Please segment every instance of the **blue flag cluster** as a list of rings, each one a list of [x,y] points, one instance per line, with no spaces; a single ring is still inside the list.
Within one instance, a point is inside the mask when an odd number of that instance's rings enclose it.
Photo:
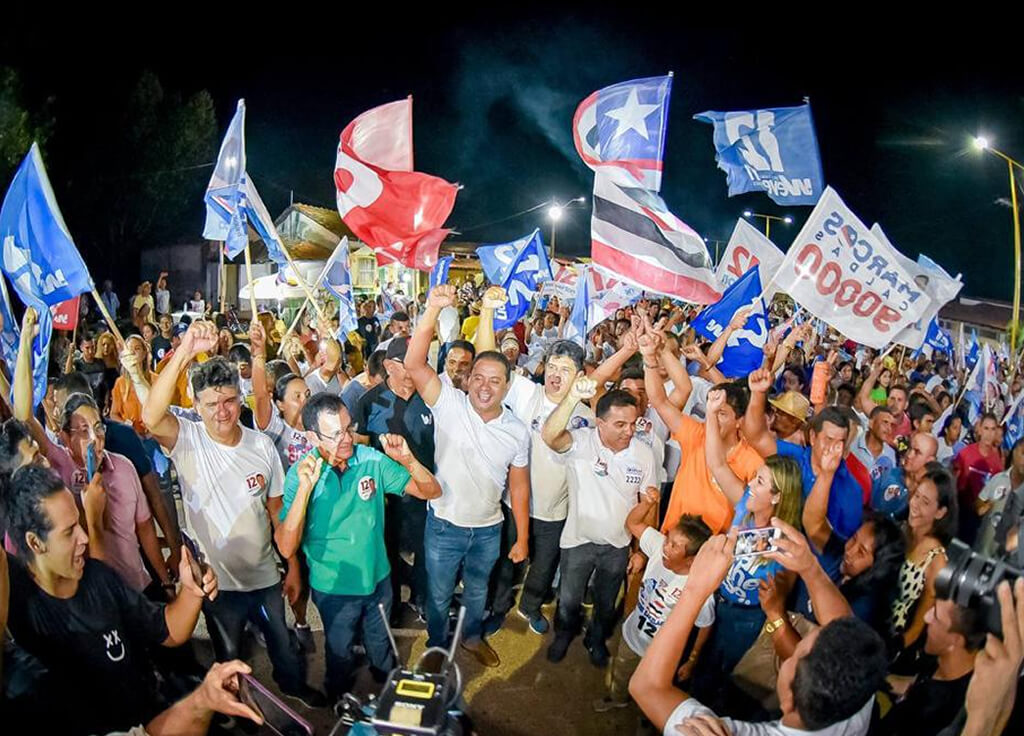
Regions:
[[[572,340],[581,346],[586,348],[586,338],[588,329],[587,320],[591,295],[589,266],[583,265],[577,267],[578,274],[577,285],[577,291],[569,318],[569,322],[563,334],[564,338]]]
[[[343,237],[335,249],[325,265],[320,281],[325,288],[339,300],[339,331],[338,338],[343,340],[347,333],[358,329],[358,321],[354,307],[349,264],[349,242],[347,237]]]
[[[939,326],[937,318],[933,318],[929,324],[926,334],[925,343],[932,347],[934,352],[942,353],[948,355],[952,354],[953,344],[952,337],[950,333]]]
[[[713,141],[719,168],[726,172],[729,196],[755,191],[763,191],[776,203],[782,205],[815,205],[824,190],[824,181],[817,141],[809,104],[793,107],[727,112],[708,111],[693,116],[697,120],[714,124]]]
[[[52,321],[49,308],[92,289],[92,280],[61,215],[37,145],[33,146],[15,174],[0,211],[0,239],[3,243],[2,268],[24,304],[35,308],[39,315],[39,333],[33,342],[34,362],[34,405],[38,405],[45,394]]]
[[[725,376],[731,378],[745,376],[760,367],[763,360],[763,350],[768,334],[768,326],[763,299],[759,298],[762,291],[759,268],[755,266],[749,270],[726,290],[718,302],[705,308],[692,323],[695,332],[712,341],[719,337],[739,310],[746,307],[754,307],[742,328],[734,332],[730,337],[718,366]]]
[[[503,244],[479,246],[476,251],[480,259],[482,269],[490,282],[505,289],[508,299],[504,307],[495,312],[494,329],[503,329],[511,326],[525,315],[541,282],[553,278],[539,228],[530,234],[518,240]]]

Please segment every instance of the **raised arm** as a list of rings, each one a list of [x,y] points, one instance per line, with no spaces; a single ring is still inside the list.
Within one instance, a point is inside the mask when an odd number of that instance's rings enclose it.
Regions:
[[[183,336],[181,342],[163,371],[157,377],[142,408],[142,420],[160,445],[169,450],[173,449],[177,441],[179,427],[177,418],[168,411],[176,391],[178,378],[182,371],[186,370],[190,362],[201,352],[213,352],[218,344],[218,330],[214,324],[206,322],[194,322]]]
[[[629,692],[646,716],[660,733],[674,709],[691,696],[674,685],[680,654],[684,650],[698,615],[707,598],[712,595],[724,579],[732,562],[735,545],[735,531],[731,531],[729,537],[717,535],[708,540],[698,552],[685,586],[668,618],[652,641],[629,682]]]
[[[581,371],[576,377],[570,389],[555,409],[549,416],[542,427],[542,439],[551,449],[559,453],[564,453],[569,450],[572,444],[572,438],[567,426],[576,407],[580,402],[592,398],[596,393],[597,386],[594,380],[587,378]]]
[[[34,359],[32,344],[37,327],[38,314],[33,307],[27,307],[23,316],[18,352],[14,369],[13,403],[12,410],[14,417],[26,424],[32,437],[44,453],[51,443],[42,425],[33,414],[33,395],[34,391],[33,364]]]
[[[742,497],[745,489],[745,483],[737,477],[727,463],[727,450],[722,440],[717,415],[718,410],[725,404],[726,395],[722,389],[712,389],[708,395],[707,404],[705,434],[705,451],[707,465],[717,483],[731,505],[735,505]]]
[[[598,387],[603,387],[605,383],[614,381],[622,367],[637,351],[638,347],[636,335],[632,330],[623,334],[622,346],[607,360],[600,362],[589,378],[595,381]]]
[[[250,326],[249,332],[252,362],[252,386],[254,402],[254,419],[257,429],[264,430],[268,427],[272,416],[272,389],[269,384],[266,368],[266,337],[264,329],[258,321],[254,320]]]
[[[813,611],[820,626],[825,626],[833,620],[852,615],[852,611],[848,603],[836,586],[824,571],[803,534],[787,523],[777,518],[772,518],[772,525],[781,530],[782,534],[776,541],[776,550],[765,554],[766,558],[773,559],[801,577],[807,587]]]
[[[748,385],[750,389],[750,398],[747,410],[741,423],[741,430],[748,443],[763,457],[768,457],[777,453],[777,442],[768,429],[766,417],[766,409],[767,395],[773,380],[772,372],[762,368],[755,371],[748,376]]]
[[[823,450],[821,461],[821,468],[809,495],[805,500],[802,515],[803,528],[809,540],[817,552],[822,552],[832,532],[832,527],[827,517],[827,512],[832,483],[843,455],[844,446],[843,442],[837,442]]]
[[[405,493],[416,498],[428,500],[440,497],[442,490],[435,476],[424,466],[416,460],[403,436],[395,434],[381,434],[379,438],[380,445],[386,455],[399,464],[409,472],[410,478],[404,489]]]
[[[647,488],[640,494],[639,501],[628,514],[626,521],[626,528],[634,538],[639,539],[647,528],[651,526],[647,521],[649,515],[652,509],[657,509],[660,501],[660,493],[652,486]]]
[[[726,327],[720,334],[709,349],[707,355],[707,359],[708,365],[713,366],[717,365],[723,355],[729,339],[733,333],[742,328],[746,323],[753,308],[748,306],[737,311]]]
[[[183,545],[181,562],[179,566],[179,578],[181,582],[181,592],[164,610],[165,619],[169,636],[163,641],[163,646],[172,647],[181,646],[189,641],[195,628],[204,598],[213,600],[217,597],[218,585],[216,576],[211,567],[206,567],[202,580],[196,581],[193,576],[191,568],[191,555]]]
[[[404,364],[417,391],[428,406],[433,406],[440,398],[441,384],[438,376],[428,363],[428,354],[435,330],[436,325],[441,309],[453,305],[456,297],[455,287],[451,285],[438,285],[429,294],[426,308],[410,339]]]
[[[870,396],[884,367],[883,359],[880,357],[875,359],[872,365],[871,371],[863,383],[856,397],[854,406],[860,410],[865,416],[870,416],[872,411],[879,405],[870,398]]]
[[[671,403],[665,391],[665,385],[659,371],[662,359],[667,359],[663,353],[659,353],[659,340],[656,334],[649,332],[645,332],[638,337],[638,344],[643,359],[644,371],[644,383],[650,405],[654,407],[658,414],[665,423],[671,433],[677,432],[683,421],[683,415],[680,409]],[[678,362],[673,355],[672,361]]]
[[[491,286],[483,293],[479,321],[474,341],[476,354],[497,349],[494,330],[494,319],[495,311],[507,303],[507,296],[504,289],[499,286]]]
[[[277,525],[274,534],[274,539],[281,554],[286,558],[292,558],[299,549],[303,536],[308,502],[316,485],[322,471],[324,461],[314,453],[309,453],[299,461],[297,469],[298,485],[294,498],[283,521]]]

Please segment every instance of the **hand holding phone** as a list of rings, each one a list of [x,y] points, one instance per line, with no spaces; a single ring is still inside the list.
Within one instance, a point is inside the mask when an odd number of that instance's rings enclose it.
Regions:
[[[777,550],[777,540],[781,537],[781,530],[773,527],[763,527],[754,529],[742,530],[737,533],[737,539],[735,553],[735,558],[743,558],[761,556]]]
[[[210,569],[209,565],[205,562],[205,557],[195,541],[187,534],[182,531],[181,535],[184,547],[182,561],[187,563],[191,575],[192,581],[199,590],[204,598],[212,599],[216,594],[210,595],[204,590],[203,581]]]
[[[95,474],[97,466],[96,450],[94,441],[87,444],[86,453],[86,466],[87,478],[90,482]]]
[[[279,736],[314,736],[313,726],[285,704],[250,674],[246,672],[239,672],[237,676],[238,696],[240,703],[251,709],[261,718],[265,727]]]

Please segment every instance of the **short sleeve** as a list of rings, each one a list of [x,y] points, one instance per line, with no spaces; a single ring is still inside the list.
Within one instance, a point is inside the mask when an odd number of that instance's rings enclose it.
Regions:
[[[775,453],[781,456],[793,458],[799,462],[803,458],[805,447],[783,440],[776,440],[777,449]]]
[[[268,483],[267,494],[268,499],[283,496],[284,471],[282,463],[279,455],[269,438],[263,438],[270,446],[264,450],[268,453],[268,460],[270,464],[270,478]]]
[[[644,446],[645,451],[643,454],[643,473],[640,486],[642,490],[652,486],[659,488],[661,484],[658,481],[656,464],[655,463],[653,450]]]
[[[118,462],[126,466],[123,474],[132,487],[136,500],[135,524],[137,524],[145,522],[152,518],[152,512],[148,502],[143,492],[140,480],[128,461],[126,459]]]
[[[379,457],[378,470],[378,475],[385,493],[399,496],[403,495],[411,476],[407,469],[383,453],[377,453]]]
[[[710,596],[703,604],[699,612],[695,623],[698,628],[707,628],[714,624],[715,620],[715,606],[713,596]]]
[[[665,540],[665,536],[652,526],[645,529],[640,538],[639,542],[639,546],[641,550],[648,558],[652,558],[661,553],[661,550]]]
[[[285,430],[285,423],[279,411],[274,407],[271,412],[270,420],[266,428],[260,431],[264,434],[272,439],[276,444],[280,439]]]
[[[704,427],[703,423],[685,414],[681,414],[679,426],[672,436],[679,443],[680,447],[683,451],[695,449],[696,445],[700,444],[699,450],[703,452],[703,436],[702,431]]]
[[[529,463],[530,447],[530,436],[524,425],[518,436],[517,441],[516,452],[510,466],[520,468],[527,467]]]
[[[294,462],[286,473],[283,484],[283,505],[279,517],[279,521],[284,521],[296,496],[298,487],[298,472],[299,462]]]
[[[459,398],[456,394],[456,389],[450,384],[440,379],[440,388],[437,399],[433,405],[427,404],[432,414],[439,419],[452,416],[458,405]]]
[[[696,716],[705,715],[717,718],[717,714],[694,698],[690,697],[679,704],[670,715],[665,724],[663,731],[664,736],[678,736],[679,733],[676,727],[689,718]]]
[[[584,444],[587,440],[590,428],[585,427],[575,430],[570,430],[571,443],[565,452],[560,453],[552,450],[550,454],[556,461],[563,462],[567,461],[572,458],[578,456]]]
[[[176,442],[170,453],[172,459],[177,459],[189,452],[195,451],[197,442],[198,423],[187,420],[179,417],[178,422],[179,428]]]

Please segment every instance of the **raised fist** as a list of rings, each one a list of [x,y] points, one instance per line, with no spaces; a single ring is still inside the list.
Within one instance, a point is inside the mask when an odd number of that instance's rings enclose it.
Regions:
[[[597,394],[597,382],[582,375],[576,378],[570,390],[570,396],[576,401],[583,401],[591,399]]]
[[[494,310],[499,309],[507,303],[508,299],[505,289],[499,286],[490,286],[485,292],[482,298],[482,308]]]
[[[455,286],[447,284],[436,286],[430,293],[428,299],[428,306],[434,307],[441,309],[454,305],[457,294]]]
[[[762,393],[766,393],[770,390],[773,380],[773,375],[771,371],[765,368],[761,368],[751,373],[748,377],[748,386],[752,392]]]

